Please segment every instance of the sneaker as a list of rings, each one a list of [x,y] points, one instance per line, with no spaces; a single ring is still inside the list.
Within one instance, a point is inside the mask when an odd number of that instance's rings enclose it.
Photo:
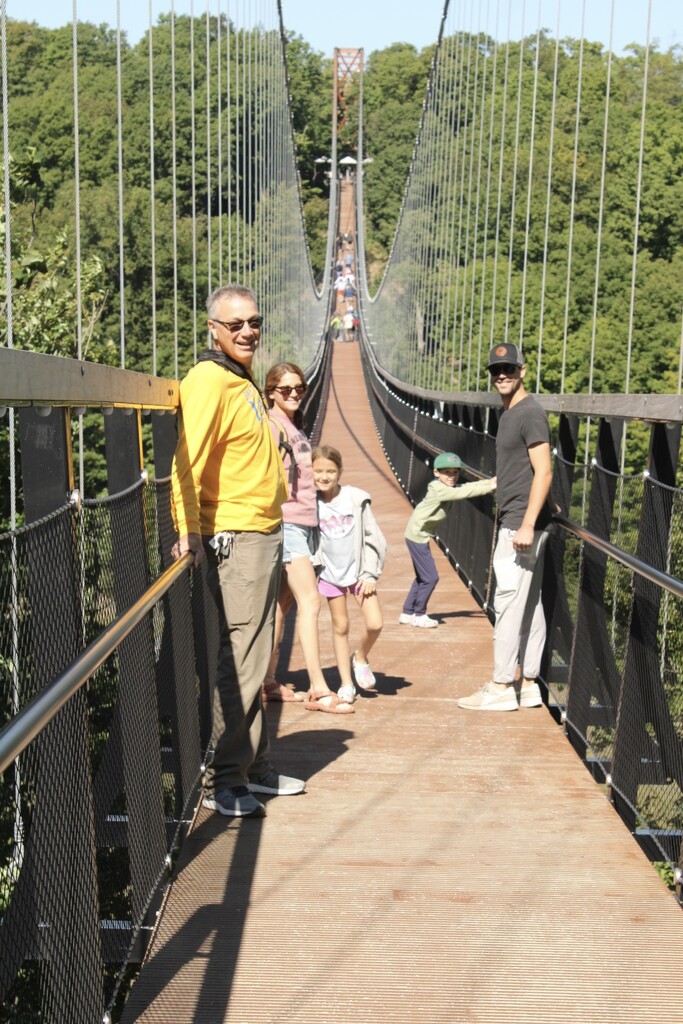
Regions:
[[[250,780],[247,785],[248,792],[275,795],[295,795],[304,792],[306,783],[302,780],[282,775],[272,769],[254,781]]]
[[[398,620],[399,624],[410,625],[414,625],[415,615],[406,613],[401,613]]]
[[[352,685],[342,685],[337,692],[337,696],[341,702],[351,704],[356,700],[356,688]]]
[[[207,792],[202,800],[204,806],[226,816],[235,817],[265,817],[266,809],[256,798],[252,796],[247,787],[241,785],[236,787],[224,788],[215,793]]]
[[[430,617],[426,613],[421,615],[414,615],[412,625],[416,627],[425,628],[437,628],[439,624],[438,621]]]
[[[536,681],[529,686],[520,690],[519,701],[520,707],[529,708],[542,706],[543,703],[540,689]]]
[[[369,690],[374,688],[376,684],[376,679],[369,665],[357,663],[356,658],[356,651],[351,658],[351,665],[356,683],[362,690]]]
[[[459,699],[457,703],[459,707],[465,709],[495,711],[514,711],[519,709],[514,687],[508,686],[505,691],[500,692],[494,688],[491,683],[486,683],[482,688],[470,696]]]

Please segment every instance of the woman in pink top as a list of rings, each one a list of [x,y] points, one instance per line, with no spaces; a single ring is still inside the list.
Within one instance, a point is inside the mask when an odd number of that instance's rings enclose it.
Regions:
[[[293,363],[279,363],[267,372],[264,390],[274,438],[281,448],[289,483],[289,498],[282,506],[283,522],[283,571],[276,613],[275,644],[268,673],[263,685],[264,700],[304,702],[305,709],[339,714],[354,712],[351,704],[342,700],[329,689],[322,672],[318,636],[318,621],[321,603],[313,561],[318,545],[318,521],[316,491],[312,471],[310,442],[301,427],[302,417],[300,406],[306,387],[303,371]],[[309,678],[310,687],[307,697],[278,682],[275,677],[279,645],[284,627],[284,619],[294,599],[297,605],[299,637]]]

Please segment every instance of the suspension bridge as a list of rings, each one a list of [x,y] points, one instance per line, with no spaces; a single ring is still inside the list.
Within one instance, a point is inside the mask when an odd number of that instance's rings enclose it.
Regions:
[[[507,3],[445,5],[389,260],[377,280],[372,203],[383,174],[365,116],[363,54],[337,50],[331,70],[328,228],[320,275],[313,271],[301,197],[281,6],[264,2],[197,15],[169,13],[136,48],[127,48],[119,26],[109,33],[78,25],[54,38],[2,15],[4,319],[0,367],[6,532],[0,536],[3,808],[0,871],[0,1021],[109,1022],[328,1021],[358,1022],[683,1021],[676,983],[683,958],[683,680],[683,507],[679,463],[683,372],[680,194],[680,53],[661,53],[648,37],[623,60],[589,40],[562,38],[559,1],[554,31]],[[254,287],[266,320],[258,372],[284,357],[307,368],[307,432],[343,451],[346,479],[369,491],[390,549],[380,591],[386,626],[372,656],[379,690],[341,721],[287,704],[267,707],[278,768],[308,780],[305,796],[269,801],[266,819],[229,822],[201,807],[199,783],[208,743],[218,627],[202,573],[173,560],[168,492],[180,379],[204,346],[202,300],[218,283],[233,279]],[[402,534],[412,505],[423,496],[437,451],[458,450],[468,479],[492,475],[500,406],[485,377],[488,348],[499,339],[523,345],[534,392],[552,420],[556,517],[543,584],[548,640],[541,679],[545,706],[508,715],[466,715],[455,702],[491,675],[493,503],[488,499],[462,503],[437,536],[440,583],[430,606],[440,629],[419,631],[397,624],[411,572]],[[359,324],[353,345],[335,341],[333,272],[339,234],[350,236]],[[27,99],[26,54],[71,96],[67,118],[50,94],[37,110]],[[68,124],[64,177],[26,146]],[[279,672],[306,688],[294,620],[281,650]],[[358,129],[351,159],[342,164],[340,113]],[[322,617],[324,672],[335,685],[331,638]],[[102,110],[87,91],[97,67]],[[60,251],[46,243],[64,226]]]

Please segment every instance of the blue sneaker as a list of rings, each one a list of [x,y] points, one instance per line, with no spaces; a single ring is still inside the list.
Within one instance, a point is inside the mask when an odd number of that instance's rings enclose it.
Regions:
[[[207,792],[203,799],[203,805],[208,808],[214,810],[223,815],[231,817],[265,817],[266,809],[249,791],[246,786],[237,786],[222,789],[214,793]]]
[[[280,774],[273,768],[259,778],[248,782],[247,786],[248,792],[275,795],[295,795],[305,791],[305,781]]]

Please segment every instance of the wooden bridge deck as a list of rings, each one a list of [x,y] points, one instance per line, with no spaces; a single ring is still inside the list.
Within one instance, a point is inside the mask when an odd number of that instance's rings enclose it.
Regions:
[[[455,701],[490,676],[491,626],[440,554],[441,581],[429,606],[442,625],[432,632],[398,626],[397,620],[411,571],[402,536],[410,507],[387,468],[370,416],[356,345],[337,345],[325,440],[341,449],[346,463],[345,480],[367,489],[391,547],[380,590],[386,625],[372,657],[379,693],[356,702],[356,715],[344,717],[310,713],[294,705],[269,705],[275,761],[280,770],[308,779],[306,795],[268,800],[268,818],[231,822],[201,808],[184,847],[164,913],[124,1016],[124,1022],[191,1024],[360,1024],[493,1022],[683,1022],[679,983],[683,961],[683,914],[544,708],[502,715],[459,711]],[[292,646],[289,677],[304,686],[299,649]],[[325,666],[333,666],[326,611],[321,628]]]

